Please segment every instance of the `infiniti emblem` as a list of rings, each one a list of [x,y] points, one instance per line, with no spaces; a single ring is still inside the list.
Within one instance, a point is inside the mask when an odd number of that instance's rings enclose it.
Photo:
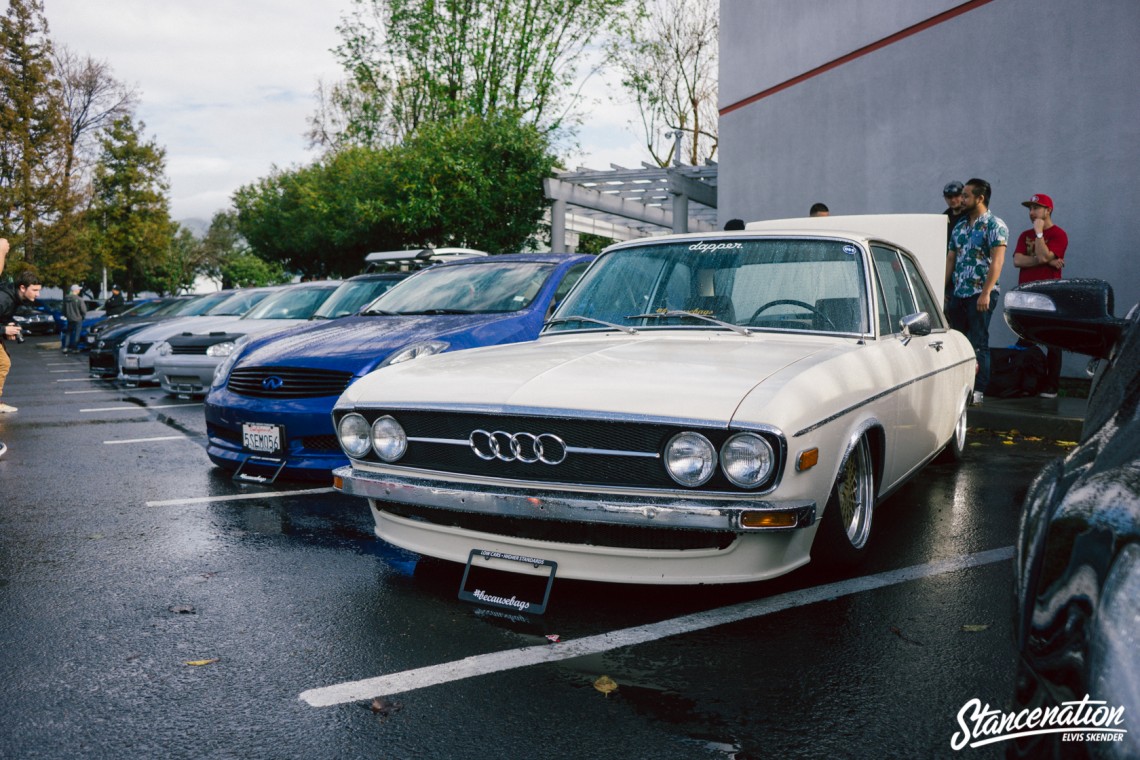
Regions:
[[[528,432],[510,433],[503,431],[490,432],[478,428],[470,434],[469,441],[470,448],[480,458],[488,461],[496,459],[506,462],[516,461],[526,464],[540,462],[550,465],[557,465],[565,461],[567,454],[567,447],[564,441],[557,436],[549,433],[536,435]]]
[[[284,384],[284,380],[278,376],[271,376],[264,378],[261,384],[264,390],[279,390]]]

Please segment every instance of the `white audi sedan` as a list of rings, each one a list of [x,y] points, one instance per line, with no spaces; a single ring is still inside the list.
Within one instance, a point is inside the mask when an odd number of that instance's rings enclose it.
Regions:
[[[492,565],[497,575],[651,584],[735,583],[773,578],[815,559],[850,566],[869,552],[876,506],[939,454],[957,459],[965,447],[967,403],[975,375],[975,355],[963,334],[948,329],[941,308],[946,232],[944,215],[883,215],[752,222],[744,231],[678,235],[624,242],[604,250],[552,315],[538,341],[427,357],[379,369],[349,387],[333,409],[339,441],[352,463],[333,472],[340,491],[368,498],[379,538],[419,554],[465,564],[469,573]],[[522,609],[531,603],[477,589],[463,591],[486,603]]]

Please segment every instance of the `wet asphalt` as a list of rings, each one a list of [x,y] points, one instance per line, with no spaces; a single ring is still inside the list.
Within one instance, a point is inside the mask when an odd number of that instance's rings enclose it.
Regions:
[[[128,389],[87,377],[85,356],[62,356],[42,338],[11,346],[14,364],[3,397],[21,411],[0,417],[0,439],[10,446],[0,468],[0,758],[690,758],[1002,756],[1001,744],[955,753],[949,747],[959,709],[975,697],[1000,708],[1009,702],[1015,661],[1010,634],[1012,562],[992,555],[975,566],[861,590],[848,577],[810,567],[768,584],[711,588],[645,588],[555,581],[549,612],[538,618],[493,615],[456,599],[460,570],[386,546],[374,537],[366,503],[309,484],[239,485],[207,460],[202,406],[149,388]],[[878,509],[872,555],[857,576],[868,577],[1012,547],[1023,493],[1039,467],[1065,450],[1053,442],[975,431],[963,465],[932,465]],[[654,626],[647,640],[552,662],[466,675],[465,658],[572,642],[645,625]],[[315,708],[300,696],[312,690],[419,668],[448,673],[434,684]],[[783,609],[689,632],[673,633],[668,622],[691,613],[769,602]],[[604,674],[618,686],[607,694],[594,684]],[[829,583],[821,599],[802,600]]]

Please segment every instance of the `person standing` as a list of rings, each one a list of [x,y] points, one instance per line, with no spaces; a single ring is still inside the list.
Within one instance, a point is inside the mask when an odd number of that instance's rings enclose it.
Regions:
[[[63,310],[67,323],[61,343],[62,353],[78,352],[82,325],[87,313],[87,306],[81,295],[81,287],[77,284],[73,284],[68,295],[64,297]]]
[[[0,238],[0,274],[2,274],[6,263],[6,258],[9,248],[9,241],[5,238]],[[0,440],[0,457],[2,457],[7,450],[7,446]],[[2,387],[3,381],[3,377],[0,377],[0,387]],[[6,350],[0,349],[0,353],[4,353],[6,358]],[[7,374],[7,370],[4,370],[4,377]]]
[[[33,303],[38,296],[42,286],[37,275],[31,269],[23,271],[13,284],[0,285],[0,328],[5,342],[21,339],[21,328],[12,322],[13,315],[18,307],[24,303]],[[2,397],[4,383],[10,369],[11,364],[6,345],[0,351],[0,397]],[[0,400],[0,413],[15,413],[17,408],[9,405]]]
[[[113,284],[111,296],[107,298],[104,304],[104,311],[107,316],[112,316],[124,310],[125,306],[125,300],[120,290],[119,286]]]
[[[951,327],[964,333],[975,350],[977,369],[972,397],[972,404],[981,404],[990,376],[989,325],[999,294],[998,282],[1004,261],[1009,235],[1007,225],[989,210],[992,189],[987,180],[972,178],[966,182],[962,195],[962,207],[965,215],[954,228],[947,255],[946,280],[952,290],[947,309]]]
[[[1032,227],[1019,235],[1013,258],[1014,266],[1019,269],[1018,285],[1041,280],[1059,279],[1065,262],[1064,258],[1068,242],[1067,233],[1052,221],[1054,205],[1050,196],[1038,193],[1031,196],[1029,200],[1022,203],[1028,209]],[[1047,377],[1044,389],[1039,395],[1045,398],[1056,398],[1059,388],[1063,352],[1059,348],[1046,346],[1047,358]]]
[[[962,205],[963,184],[955,180],[944,185],[943,194],[944,201],[947,207],[942,213],[948,217],[947,236],[947,242],[948,248],[953,229],[964,216]]]
[[[827,205],[821,202],[816,202],[809,208],[809,217],[825,217],[831,214]]]

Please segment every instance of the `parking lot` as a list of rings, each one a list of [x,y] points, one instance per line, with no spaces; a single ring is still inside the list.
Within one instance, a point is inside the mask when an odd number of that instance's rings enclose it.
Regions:
[[[634,587],[557,581],[544,616],[507,615],[458,601],[459,571],[379,543],[365,503],[315,484],[242,485],[208,463],[202,404],[88,378],[86,356],[62,356],[31,339],[16,347],[4,398],[21,411],[0,417],[0,438],[11,448],[0,462],[0,699],[0,757],[240,757],[244,758],[579,757],[698,758],[948,756],[959,709],[973,697],[1002,708],[1011,694],[1014,658],[1010,637],[1011,556],[1021,499],[1036,470],[1063,450],[1053,443],[975,433],[963,466],[932,465],[877,512],[874,556],[856,578],[808,568],[774,582],[720,588]],[[1000,745],[963,751],[963,756],[996,757],[1005,751]]]

